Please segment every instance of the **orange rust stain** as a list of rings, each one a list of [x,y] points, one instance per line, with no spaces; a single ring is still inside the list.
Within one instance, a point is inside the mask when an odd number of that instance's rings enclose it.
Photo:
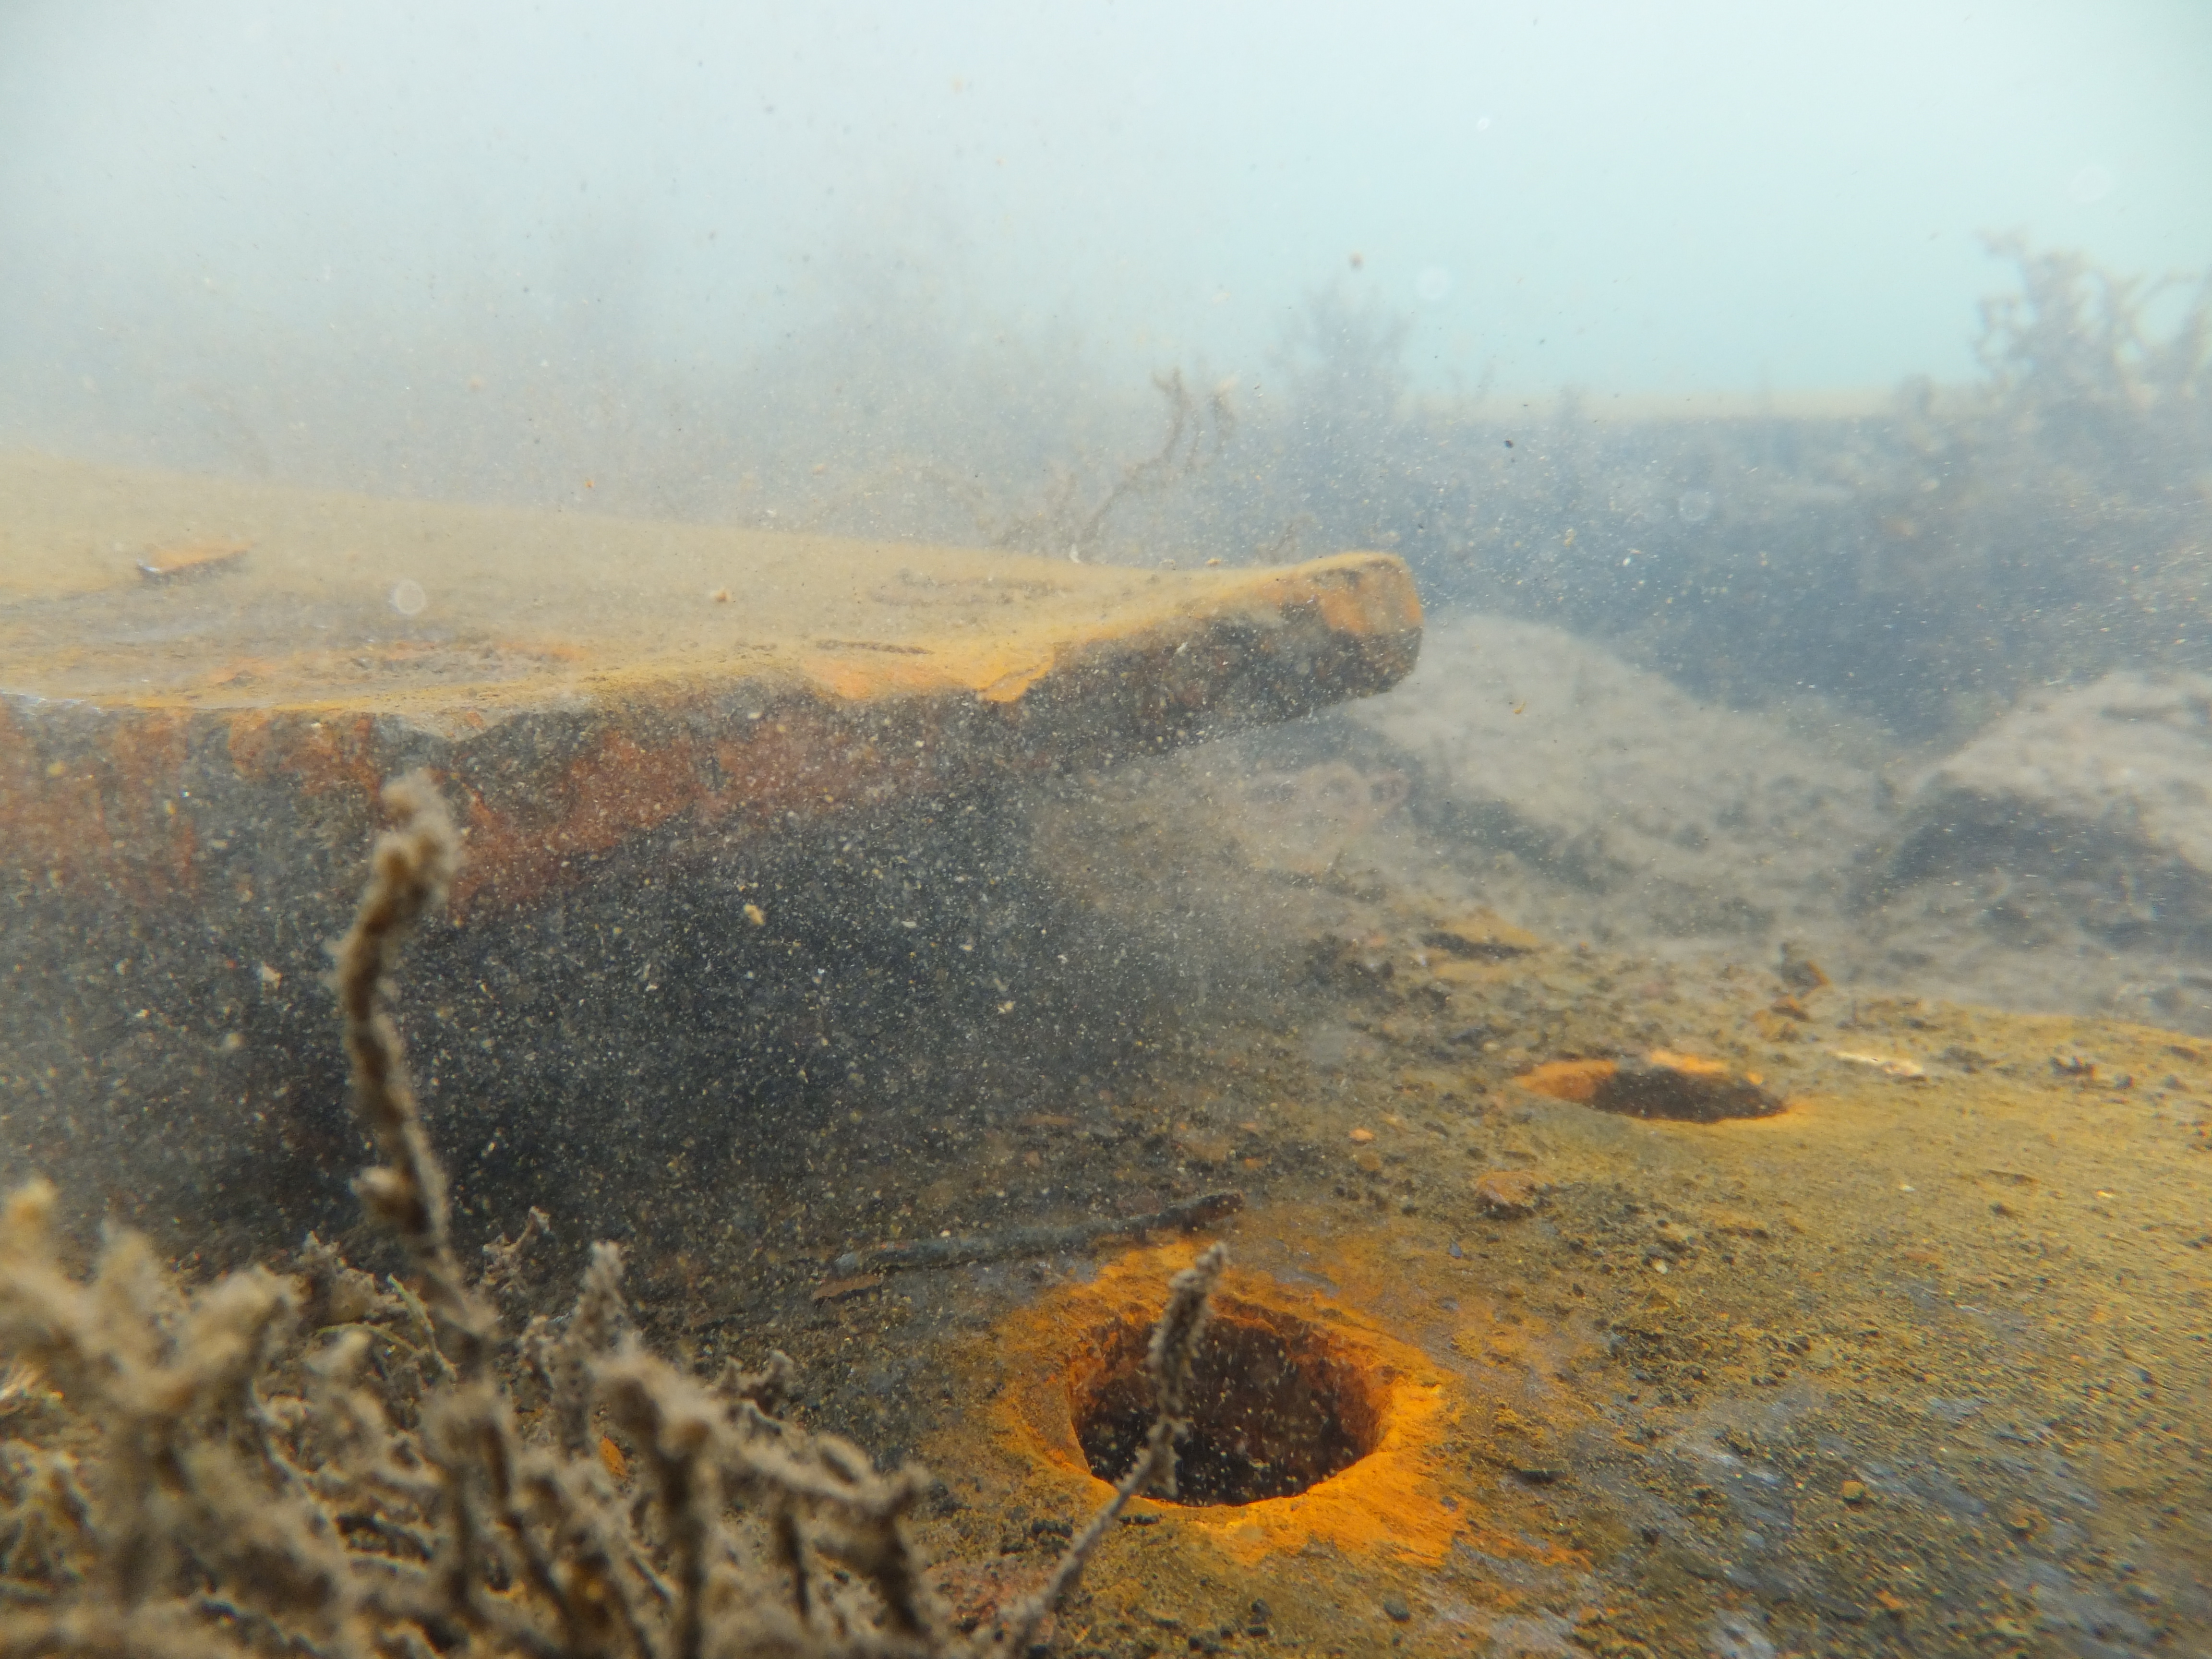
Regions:
[[[621,1449],[611,1438],[603,1435],[599,1439],[596,1449],[598,1458],[609,1476],[619,1484],[627,1480],[629,1470],[626,1457]]]
[[[1556,1099],[1585,1104],[1593,1100],[1599,1088],[1618,1071],[1617,1062],[1602,1060],[1575,1060],[1546,1062],[1514,1079],[1523,1086]]]
[[[566,808],[553,835],[562,849],[593,853],[612,848],[637,830],[650,828],[692,806],[710,793],[701,778],[695,743],[681,739],[655,747],[645,746],[620,729],[605,732],[594,750],[568,765],[561,787]]]
[[[7,706],[0,703],[0,834],[15,864],[57,887],[101,886],[131,902],[146,903],[197,890],[197,840],[190,813],[177,810],[187,755],[186,720],[178,714],[139,715],[102,724],[85,750],[48,762]]]
[[[374,721],[364,714],[307,721],[296,714],[246,709],[223,716],[230,763],[240,777],[261,783],[283,774],[307,795],[350,793],[372,801],[383,784],[388,759],[379,752]]]
[[[1728,1064],[1716,1060],[1662,1049],[1654,1049],[1647,1056],[1650,1064],[1687,1074],[1711,1078],[1725,1078],[1730,1074]],[[1754,1075],[1751,1080],[1755,1082],[1759,1079]]]
[[[1328,570],[1306,579],[1318,603],[1323,623],[1334,631],[1365,635],[1385,635],[1420,629],[1424,618],[1417,593],[1410,582],[1366,580],[1372,570],[1371,556],[1349,555],[1338,570]]]
[[[964,690],[994,704],[1016,702],[1044,678],[1098,647],[1111,647],[1157,672],[1194,641],[1191,632],[1241,614],[1276,613],[1286,620],[1304,611],[1340,636],[1395,641],[1417,635],[1423,623],[1420,600],[1398,561],[1389,556],[1348,553],[1259,580],[1240,577],[1213,592],[1170,589],[1148,607],[1143,599],[1122,598],[1109,611],[1085,622],[1065,617],[984,641],[934,638],[906,641],[906,648],[878,651],[854,647],[811,653],[801,659],[801,671],[816,687],[836,697],[853,702]],[[1202,699],[1209,689],[1202,681],[1169,690],[1173,701],[1188,704]]]
[[[1265,1276],[1231,1270],[1222,1291],[1231,1313],[1240,1304],[1308,1322],[1329,1343],[1335,1362],[1354,1368],[1368,1381],[1376,1412],[1373,1451],[1302,1493],[1236,1505],[1173,1507],[1140,1499],[1136,1507],[1172,1515],[1243,1564],[1321,1544],[1363,1552],[1382,1551],[1430,1565],[1443,1559],[1468,1517],[1444,1507],[1444,1444],[1455,1413],[1441,1370],[1419,1351],[1356,1312],[1315,1294],[1291,1291]],[[1018,1379],[993,1401],[990,1427],[1025,1458],[1103,1502],[1112,1488],[1090,1472],[1075,1434],[1072,1405],[1099,1358],[1096,1341],[1072,1354],[1083,1333],[1107,1333],[1155,1320],[1167,1279],[1194,1257],[1196,1246],[1182,1243],[1130,1253],[1103,1268],[1091,1284],[1063,1287],[1000,1327],[996,1351]]]
[[[228,724],[228,752],[234,771],[242,777],[262,779],[275,772],[278,763],[273,751],[275,741],[272,715],[257,711],[234,716]]]
[[[610,850],[631,836],[704,805],[717,809],[720,799],[704,781],[698,743],[685,737],[649,748],[620,729],[605,732],[589,749],[569,762],[542,797],[544,811],[501,811],[475,788],[465,789],[466,856],[454,884],[452,901],[458,914],[489,890],[507,902],[522,902],[558,884],[563,863]]]
[[[1024,653],[1000,652],[991,664],[989,678],[979,678],[975,683],[977,695],[986,702],[1002,704],[1016,702],[1056,665],[1052,653],[1042,651]]]
[[[1057,653],[1052,645],[1014,637],[981,641],[933,641],[912,653],[834,651],[810,654],[801,660],[801,672],[816,687],[847,702],[859,702],[967,690],[990,702],[1012,702],[1054,668]],[[1113,638],[1119,630],[1100,630],[1101,638]]]
[[[618,726],[608,729],[551,777],[512,805],[462,784],[467,852],[452,896],[458,913],[487,895],[509,903],[526,902],[564,883],[563,865],[612,850],[631,836],[687,817],[705,826],[728,818],[765,823],[896,793],[920,765],[913,751],[886,753],[820,713],[788,710],[748,726],[744,737],[704,738],[690,734],[642,738]]]

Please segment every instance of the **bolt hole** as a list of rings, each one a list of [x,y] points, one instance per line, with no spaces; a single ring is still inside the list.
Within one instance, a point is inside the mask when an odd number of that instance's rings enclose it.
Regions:
[[[1374,1451],[1381,1432],[1378,1392],[1356,1366],[1340,1356],[1327,1333],[1289,1315],[1218,1297],[1194,1366],[1190,1432],[1178,1445],[1176,1502],[1188,1506],[1236,1505],[1303,1492]],[[1131,1322],[1109,1328],[1094,1337],[1095,1366],[1079,1367],[1070,1390],[1077,1439],[1094,1474],[1116,1481],[1134,1464],[1153,1419],[1152,1385],[1145,1364],[1151,1328]]]

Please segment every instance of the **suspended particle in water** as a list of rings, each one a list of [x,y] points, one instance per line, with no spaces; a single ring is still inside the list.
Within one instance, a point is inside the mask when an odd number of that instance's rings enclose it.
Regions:
[[[1682,493],[1678,501],[1678,512],[1684,521],[1693,524],[1703,522],[1711,515],[1716,502],[1712,492],[1694,489]]]
[[[1442,301],[1449,293],[1452,283],[1450,273],[1441,266],[1431,265],[1422,270],[1416,279],[1416,290],[1420,299],[1430,303]]]
[[[393,586],[387,599],[391,607],[403,616],[412,617],[420,613],[427,605],[427,593],[420,584],[410,579],[403,579]]]

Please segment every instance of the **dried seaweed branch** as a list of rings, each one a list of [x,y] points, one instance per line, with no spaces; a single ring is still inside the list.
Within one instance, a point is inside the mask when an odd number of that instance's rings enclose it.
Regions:
[[[1168,1498],[1175,1497],[1175,1444],[1189,1431],[1188,1399],[1196,1352],[1209,1314],[1210,1298],[1228,1261],[1225,1246],[1217,1242],[1170,1282],[1170,1299],[1153,1332],[1147,1352],[1147,1368],[1154,1386],[1155,1415],[1142,1455],[1118,1484],[1113,1496],[1071,1541],[1042,1590],[1020,1606],[1007,1622],[1001,1652],[1025,1653],[1038,1627],[1073,1586],[1093,1551],[1130,1500],[1156,1486]]]
[[[943,491],[970,515],[979,532],[993,547],[1083,562],[1102,550],[1107,523],[1116,510],[1134,499],[1163,493],[1202,472],[1219,458],[1236,432],[1237,420],[1226,386],[1217,387],[1200,402],[1188,388],[1180,368],[1152,378],[1152,386],[1166,404],[1167,428],[1157,451],[1121,465],[1113,483],[1100,492],[1095,467],[1081,465],[1054,468],[1035,507],[1008,510],[999,495],[961,471],[927,460],[902,459],[864,477],[822,501],[794,523],[801,530],[821,530],[852,506],[882,493],[892,480],[910,479]]]
[[[1234,414],[1224,387],[1214,390],[1206,405],[1212,419],[1212,441],[1209,447],[1197,405],[1185,386],[1180,368],[1165,376],[1154,376],[1153,386],[1168,402],[1170,425],[1160,449],[1152,456],[1124,466],[1120,478],[1085,519],[1066,537],[1069,557],[1079,560],[1098,545],[1109,515],[1126,500],[1160,491],[1192,475],[1222,452],[1234,431]]]
[[[380,1004],[379,992],[402,939],[425,912],[441,902],[459,861],[459,842],[443,802],[426,778],[417,773],[386,784],[383,799],[402,823],[380,836],[372,853],[372,875],[350,929],[337,947],[335,978],[357,1113],[386,1163],[361,1175],[356,1185],[366,1209],[398,1235],[423,1280],[426,1299],[464,1378],[475,1378],[483,1369],[495,1320],[489,1308],[465,1281],[453,1252],[446,1181],[421,1121],[396,1024]]]

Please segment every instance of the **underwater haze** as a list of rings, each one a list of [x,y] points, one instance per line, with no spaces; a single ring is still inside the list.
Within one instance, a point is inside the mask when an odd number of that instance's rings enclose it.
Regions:
[[[207,1659],[1158,1659],[1164,1654],[1744,1659],[2184,1659],[2212,1638],[2212,3],[2203,0],[776,5],[0,0],[0,1654]]]
[[[2210,264],[2212,16],[2193,3],[1553,5],[772,7],[60,5],[20,0],[0,22],[0,428],[40,446],[452,497],[580,500],[586,476],[637,509],[730,510],[729,476],[901,448],[933,427],[1007,466],[1066,450],[1175,366],[1258,407],[1285,396],[1286,343],[1318,289],[1401,319],[1409,392],[1685,400],[1881,392],[1903,376],[1968,377],[1977,301],[2002,282],[1977,237],[2008,232],[2152,276]]]

